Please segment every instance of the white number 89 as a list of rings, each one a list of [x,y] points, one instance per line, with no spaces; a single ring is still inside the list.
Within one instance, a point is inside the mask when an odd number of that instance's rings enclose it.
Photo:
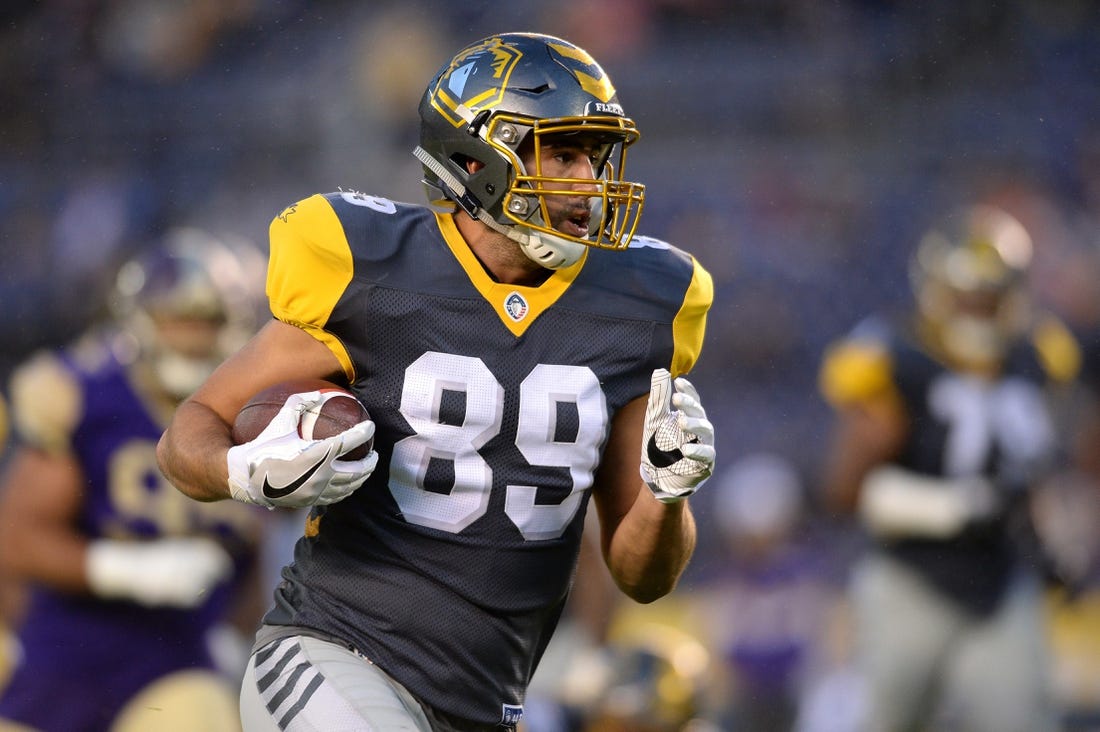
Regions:
[[[396,443],[391,462],[389,489],[408,522],[456,533],[486,514],[494,471],[477,450],[501,431],[505,391],[482,360],[476,358],[428,351],[407,368],[400,411],[415,433]],[[608,425],[606,402],[597,377],[588,367],[538,364],[527,376],[520,386],[519,416],[515,444],[530,465],[568,468],[572,479],[571,492],[559,505],[536,505],[537,486],[509,485],[506,489],[505,513],[527,540],[543,540],[561,537],[591,485]],[[426,490],[425,481],[431,459],[450,461],[454,470],[454,486],[447,494]],[[444,391],[462,392],[466,399],[465,419],[461,425],[443,423],[439,417]],[[578,424],[574,441],[556,441],[558,404],[575,404]]]

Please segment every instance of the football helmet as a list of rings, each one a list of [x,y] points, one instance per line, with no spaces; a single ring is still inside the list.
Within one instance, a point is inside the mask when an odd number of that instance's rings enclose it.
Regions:
[[[623,179],[627,148],[640,137],[633,121],[625,116],[608,75],[586,51],[556,37],[528,33],[508,33],[489,37],[464,48],[438,71],[424,93],[419,108],[421,123],[420,144],[413,152],[424,168],[424,181],[430,202],[437,210],[452,211],[456,203],[471,216],[518,242],[525,253],[540,265],[553,269],[569,266],[580,258],[586,245],[623,250],[632,238],[644,203],[645,186]],[[546,176],[541,169],[543,145],[566,134],[591,145],[595,180]],[[570,234],[553,228],[547,201],[550,197],[578,196],[576,186],[584,186],[588,202],[587,235]],[[528,170],[521,160],[526,151],[533,151],[535,170]],[[482,165],[471,173],[466,163],[472,160]]]
[[[158,244],[125,263],[118,271],[109,306],[121,329],[120,350],[125,360],[146,365],[162,392],[180,400],[195,390],[221,361],[242,345],[257,327],[264,269],[257,270],[258,251],[248,242],[229,243],[197,228],[185,227],[171,230]]]
[[[910,276],[918,307],[922,333],[940,353],[959,368],[986,372],[997,368],[1011,342],[1025,331],[1028,319],[1028,305],[1025,282],[1033,248],[1031,237],[1023,225],[1009,213],[991,205],[973,205],[955,211],[924,233],[911,260]]]
[[[663,621],[638,624],[632,632],[611,641],[606,648],[607,657],[604,678],[594,685],[595,697],[586,712],[586,732],[680,732],[703,711],[704,701],[712,674],[710,654],[700,641]]]

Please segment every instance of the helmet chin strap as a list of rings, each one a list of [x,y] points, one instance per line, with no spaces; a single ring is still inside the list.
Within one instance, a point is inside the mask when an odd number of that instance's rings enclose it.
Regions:
[[[520,225],[506,226],[499,223],[491,216],[469,195],[466,187],[461,181],[421,147],[417,146],[413,151],[414,156],[438,177],[464,211],[491,229],[517,242],[525,255],[537,264],[548,269],[559,269],[567,267],[579,261],[585,250],[585,245]]]

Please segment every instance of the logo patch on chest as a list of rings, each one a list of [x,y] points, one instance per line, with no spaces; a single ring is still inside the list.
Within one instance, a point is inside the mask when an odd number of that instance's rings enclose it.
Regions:
[[[525,298],[517,292],[512,292],[506,298],[504,302],[504,309],[508,316],[514,321],[518,322],[524,319],[529,311],[529,306]]]

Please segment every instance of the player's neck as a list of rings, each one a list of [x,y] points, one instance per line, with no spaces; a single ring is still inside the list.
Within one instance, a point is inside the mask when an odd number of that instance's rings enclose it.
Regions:
[[[498,282],[526,286],[536,286],[542,283],[551,275],[553,271],[542,267],[528,258],[512,240],[459,212],[455,216],[456,226],[469,247],[489,276]]]

